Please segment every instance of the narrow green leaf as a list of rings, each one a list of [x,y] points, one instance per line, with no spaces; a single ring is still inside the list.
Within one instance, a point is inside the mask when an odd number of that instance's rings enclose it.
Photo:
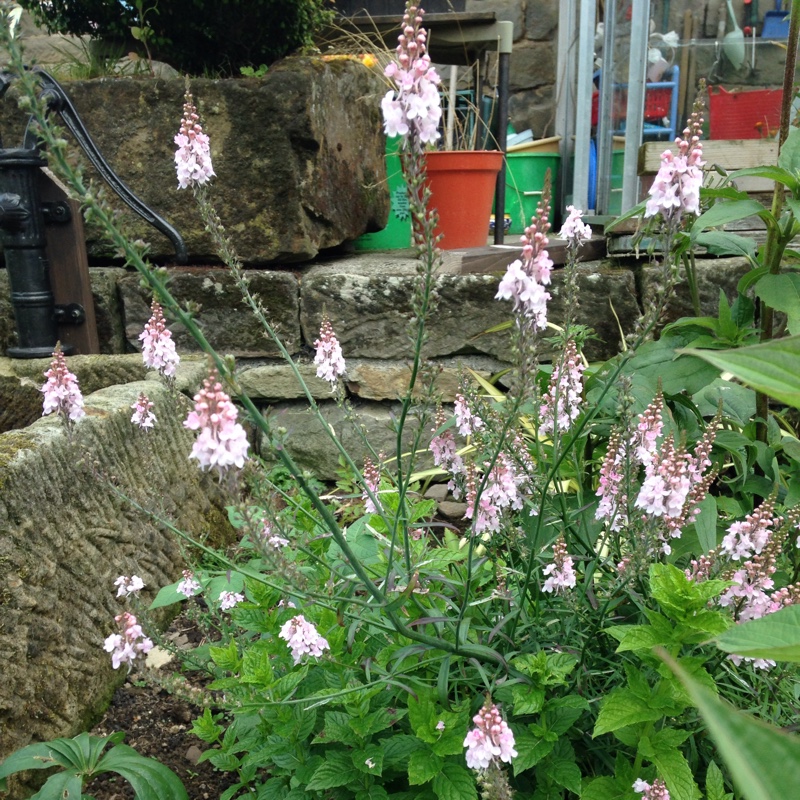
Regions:
[[[768,165],[754,167],[737,170],[730,175],[732,181],[742,177],[760,177],[780,183],[795,191],[798,184],[797,179],[793,174],[780,166]]]
[[[715,697],[692,680],[665,652],[662,657],[679,677],[700,711],[738,789],[746,800],[773,800],[787,796],[787,787],[800,787],[800,738],[789,734],[736,710],[726,702]]]
[[[477,800],[477,788],[475,779],[467,768],[456,764],[448,764],[444,765],[439,773],[434,777],[432,787],[434,792],[439,800]]]
[[[792,407],[800,407],[800,371],[797,366],[800,361],[800,336],[792,336],[738,349],[724,351],[690,350],[684,351],[712,364],[721,370],[729,372],[748,385]]]
[[[761,658],[800,663],[800,606],[792,605],[769,615],[733,626],[714,639],[715,644],[726,652],[753,658]]]
[[[702,551],[704,554],[715,548],[717,544],[717,506],[715,496],[708,494],[697,506],[699,512],[694,521],[695,528]]]
[[[756,253],[756,244],[753,239],[725,231],[714,231],[702,232],[695,237],[695,242],[698,246],[705,247],[710,254],[721,256],[743,256],[749,259],[755,259]]]

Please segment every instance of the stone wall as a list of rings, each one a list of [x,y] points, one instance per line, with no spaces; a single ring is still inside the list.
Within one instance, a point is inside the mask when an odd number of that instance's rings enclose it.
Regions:
[[[134,381],[96,391],[86,396],[86,414],[70,436],[58,418],[43,418],[23,429],[0,434],[0,659],[4,679],[0,682],[0,759],[29,742],[77,734],[103,709],[125,668],[114,673],[102,641],[115,630],[114,616],[122,609],[115,597],[113,582],[119,574],[139,574],[147,585],[145,601],[161,586],[176,580],[182,567],[181,548],[175,535],[130,504],[120,491],[154,514],[164,517],[194,535],[224,544],[232,536],[214,483],[187,458],[194,435],[181,425],[188,406],[156,381]],[[88,390],[97,384],[143,376],[112,357],[78,357]],[[154,401],[159,432],[147,434],[130,424],[131,407],[142,390]]]

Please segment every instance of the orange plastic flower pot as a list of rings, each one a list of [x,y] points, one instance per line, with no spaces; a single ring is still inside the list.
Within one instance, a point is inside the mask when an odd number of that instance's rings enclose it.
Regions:
[[[436,233],[442,233],[444,237],[439,246],[446,250],[486,246],[489,233],[489,226],[497,176],[503,164],[503,154],[498,151],[437,151],[426,154],[427,180],[431,193],[430,207],[438,210],[439,222]]]

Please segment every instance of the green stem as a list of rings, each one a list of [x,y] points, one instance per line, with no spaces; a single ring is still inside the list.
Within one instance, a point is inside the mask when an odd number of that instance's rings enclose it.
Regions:
[[[779,137],[778,141],[779,151],[788,137],[792,102],[794,97],[794,81],[797,63],[798,49],[798,38],[800,34],[800,0],[792,0],[792,4],[784,74]],[[779,274],[781,267],[781,260],[786,244],[782,239],[779,225],[769,226],[765,248],[765,263],[768,267],[770,274]],[[767,425],[769,413],[769,397],[761,392],[756,392],[756,415],[759,419],[755,430],[758,441],[767,442]],[[760,341],[764,342],[772,340],[774,332],[774,310],[762,300],[760,304]],[[775,181],[771,209],[772,218],[778,222],[783,207],[785,187],[781,184]]]

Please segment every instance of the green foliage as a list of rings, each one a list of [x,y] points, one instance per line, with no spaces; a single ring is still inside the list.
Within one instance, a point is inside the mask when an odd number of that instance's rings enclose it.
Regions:
[[[86,0],[76,3],[66,0],[22,0],[21,5],[32,12],[37,21],[53,33],[87,35],[112,43],[125,42],[132,38],[145,42],[152,58],[165,61],[180,71],[195,74],[210,72],[238,73],[240,68],[263,63],[267,65],[299,49],[310,45],[314,35],[331,17],[327,0],[293,0],[287,3],[280,0],[218,0],[212,3],[201,0],[171,0],[157,3],[142,13],[141,4],[123,2],[119,0]]]
[[[30,745],[12,754],[0,764],[0,790],[6,790],[6,777],[22,771],[48,769],[61,766],[62,771],[51,775],[31,800],[81,800],[84,782],[98,775],[111,772],[119,775],[131,784],[137,800],[189,800],[178,775],[154,759],[141,756],[132,748],[120,743],[125,734],[119,733],[106,737],[97,737],[82,733],[72,739],[59,738],[49,742]],[[103,752],[111,744],[110,750]]]

